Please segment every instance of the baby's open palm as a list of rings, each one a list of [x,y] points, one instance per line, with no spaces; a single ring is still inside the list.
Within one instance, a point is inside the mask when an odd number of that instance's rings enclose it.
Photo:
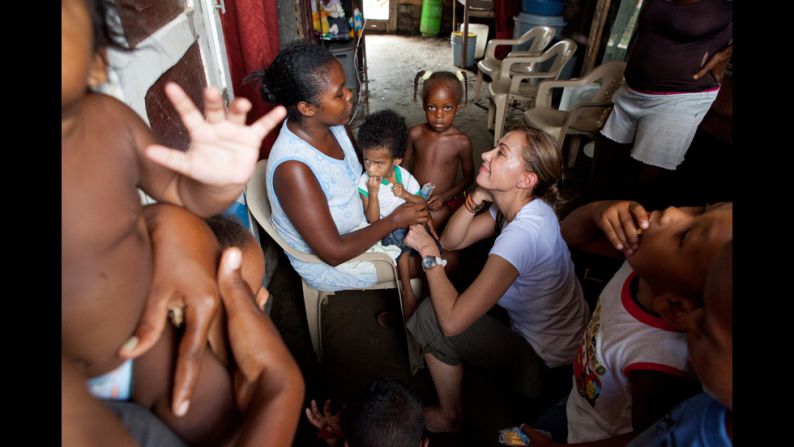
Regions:
[[[258,158],[260,145],[264,137],[284,118],[286,111],[281,105],[250,125],[245,124],[246,116],[252,105],[246,98],[237,98],[230,104],[228,112],[224,107],[221,95],[215,88],[209,87],[204,91],[205,105],[205,117],[196,107],[180,86],[170,82],[165,88],[165,92],[177,111],[191,138],[191,143],[186,152],[176,150],[160,145],[152,145],[147,148],[147,156],[154,161],[185,176],[204,184],[220,187],[245,184],[252,173]]]

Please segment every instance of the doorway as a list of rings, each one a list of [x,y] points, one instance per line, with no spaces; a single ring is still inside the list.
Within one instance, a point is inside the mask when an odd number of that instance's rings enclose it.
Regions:
[[[363,13],[365,20],[365,29],[389,33],[396,31],[396,14],[397,0],[363,0]]]

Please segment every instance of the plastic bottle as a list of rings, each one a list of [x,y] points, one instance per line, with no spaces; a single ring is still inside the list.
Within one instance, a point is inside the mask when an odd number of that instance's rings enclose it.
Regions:
[[[423,2],[420,21],[420,31],[423,36],[431,37],[438,35],[440,28],[440,23],[442,11],[443,0],[424,0]]]
[[[431,183],[427,183],[422,186],[420,190],[420,194],[423,199],[427,200],[430,195],[435,187],[435,185]]]

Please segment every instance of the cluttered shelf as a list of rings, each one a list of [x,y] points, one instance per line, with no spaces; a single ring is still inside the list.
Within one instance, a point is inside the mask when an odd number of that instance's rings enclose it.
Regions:
[[[364,20],[362,11],[354,1],[350,0],[310,0],[312,9],[312,17],[314,32],[318,34],[321,40],[329,41],[342,40],[352,40],[361,35],[363,31],[363,24]]]
[[[368,112],[368,81],[365,42],[363,33],[365,22],[361,8],[357,0],[308,0],[311,4],[313,33],[322,45],[326,46],[342,65],[346,79],[345,86],[354,92],[356,96],[355,105],[355,112],[351,117],[351,123],[360,108],[366,116]]]

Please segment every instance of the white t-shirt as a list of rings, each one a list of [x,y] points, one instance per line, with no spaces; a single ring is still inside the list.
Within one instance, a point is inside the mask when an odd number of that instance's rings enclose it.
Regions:
[[[630,284],[636,275],[626,261],[602,291],[590,322],[582,338],[575,358],[573,388],[567,401],[566,409],[568,424],[568,443],[600,440],[632,431],[632,407],[631,388],[628,376],[632,371],[649,370],[691,378],[690,371],[687,361],[687,350],[685,334],[677,331],[660,317],[650,314],[637,304],[630,291]]]
[[[406,202],[404,199],[395,196],[391,190],[392,185],[383,177],[378,192],[378,199],[380,211],[380,218],[383,218],[391,213],[399,206]],[[394,166],[395,179],[396,183],[402,184],[405,190],[411,194],[418,195],[420,189],[420,185],[413,175],[405,169],[400,166]],[[366,171],[360,177],[358,183],[358,191],[362,196],[369,197],[367,186],[367,182],[370,178]]]
[[[523,336],[548,367],[554,367],[569,364],[573,361],[578,343],[588,318],[588,307],[574,269],[568,248],[560,233],[558,218],[551,207],[541,199],[537,198],[524,205],[512,221],[506,224],[497,238],[489,254],[495,254],[509,262],[519,273],[518,277],[497,303],[507,310],[513,329]],[[497,208],[493,204],[490,209],[491,216],[496,219]]]

